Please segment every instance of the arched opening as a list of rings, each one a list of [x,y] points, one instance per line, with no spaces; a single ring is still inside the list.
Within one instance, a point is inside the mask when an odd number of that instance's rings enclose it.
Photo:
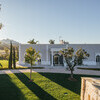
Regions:
[[[63,55],[55,54],[53,57],[53,65],[56,66],[63,66]]]
[[[34,63],[37,65],[41,65],[42,59],[42,54],[40,53],[39,52],[40,58],[37,58],[37,62]],[[25,64],[29,64],[29,60],[26,56],[26,54],[24,54],[24,60]]]
[[[97,55],[96,58],[96,64],[99,65],[100,65],[100,55]]]
[[[96,58],[96,62],[99,63],[100,63],[100,55],[97,55]]]
[[[59,59],[60,55],[59,54],[55,54],[53,57],[53,62],[54,66],[57,65],[59,65]]]
[[[39,58],[38,61],[38,65],[41,65],[41,58]]]
[[[42,59],[42,54],[40,53],[39,52],[40,58],[38,58],[38,65],[41,65],[41,59],[42,61],[41,57]]]

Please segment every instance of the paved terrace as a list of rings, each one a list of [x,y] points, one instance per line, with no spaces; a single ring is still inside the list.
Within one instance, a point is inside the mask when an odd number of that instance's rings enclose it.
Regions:
[[[66,70],[64,69],[66,68],[46,68],[44,69],[33,69],[33,72],[37,72],[50,73],[63,73],[70,74],[70,71]],[[78,74],[91,75],[95,75],[100,76],[100,71],[89,70],[75,69],[74,72],[74,74]],[[21,73],[30,72],[30,69],[13,69],[9,70],[0,70],[0,74],[4,74],[15,73]]]

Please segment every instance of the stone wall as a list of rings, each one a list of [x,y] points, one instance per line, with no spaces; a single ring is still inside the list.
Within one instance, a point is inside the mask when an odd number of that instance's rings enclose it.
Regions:
[[[100,78],[92,78],[86,77],[82,77],[81,88],[81,100],[100,100]]]

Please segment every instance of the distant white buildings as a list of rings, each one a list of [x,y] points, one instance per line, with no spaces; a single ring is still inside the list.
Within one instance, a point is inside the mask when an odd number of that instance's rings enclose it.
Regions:
[[[83,64],[88,65],[98,65],[100,62],[100,44],[72,44],[64,43],[66,44],[61,43],[63,44],[20,44],[19,47],[19,64],[23,64],[23,65],[27,64],[25,62],[25,58],[24,58],[26,53],[26,49],[30,47],[32,47],[36,49],[38,51],[40,51],[41,58],[38,62],[37,64],[42,65],[57,66],[66,66],[66,63],[63,56],[58,52],[64,48],[72,47],[76,50],[80,48],[85,49],[90,55],[90,57],[89,58],[84,60],[83,63]]]

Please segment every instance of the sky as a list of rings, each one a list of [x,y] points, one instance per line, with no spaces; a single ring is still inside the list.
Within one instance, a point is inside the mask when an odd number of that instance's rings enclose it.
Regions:
[[[34,39],[39,41],[39,43],[44,43],[46,44],[50,42],[47,42],[51,39],[55,40],[55,43],[59,43],[59,39],[62,40],[62,39],[69,42],[70,43],[100,43],[100,0],[0,0],[1,7],[0,16],[0,22],[4,23],[3,24],[3,27],[1,31],[0,29],[0,40],[3,39],[9,38],[17,41],[21,43],[27,43],[28,40]]]

